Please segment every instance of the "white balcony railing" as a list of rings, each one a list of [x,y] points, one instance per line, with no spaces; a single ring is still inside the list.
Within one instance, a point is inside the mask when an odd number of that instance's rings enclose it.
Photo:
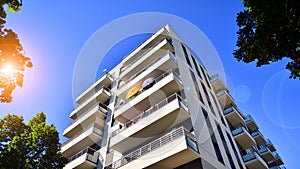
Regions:
[[[110,88],[109,88],[103,85],[101,88],[97,89],[95,89],[95,92],[93,96],[90,97],[81,104],[77,105],[72,111],[70,115],[70,117],[74,119],[75,118],[77,117],[75,115],[79,116],[85,113],[94,108],[93,106],[95,106],[90,104],[94,102],[92,101],[98,97],[95,94],[99,95],[103,92],[106,96],[107,94],[109,98],[111,93]],[[98,92],[101,90],[102,90],[102,92]]]
[[[95,108],[96,107],[98,107],[98,110],[101,112],[106,116],[107,114],[108,108],[105,104],[101,103],[99,103],[99,104],[95,106],[90,108],[91,109],[87,109],[89,110],[85,112],[87,112]],[[78,118],[74,120],[69,124],[68,124],[66,128],[67,128],[73,124],[81,120],[81,118],[85,115],[87,114],[84,114],[82,115],[78,117],[76,117]]]
[[[153,113],[157,110],[163,107],[169,103],[175,100],[176,99],[178,99],[179,102],[181,107],[187,112],[188,112],[188,108],[186,103],[185,100],[178,94],[176,93],[172,94],[172,95],[156,104],[144,111],[142,113],[131,120],[125,123],[123,127],[122,128],[117,130],[112,133],[112,137],[116,135],[130,127],[138,122],[143,119],[147,117]]]
[[[108,87],[104,85],[101,85],[103,86],[94,90],[94,94],[101,90],[102,89],[106,92],[110,93],[111,89]],[[73,111],[79,107],[79,106],[84,104],[83,102],[82,104],[78,104],[77,106],[73,108]]]
[[[168,45],[170,45],[173,49],[173,46],[171,42],[167,39],[163,39],[161,40],[155,44],[150,48],[146,49],[142,54],[129,64],[126,66],[122,68],[121,69],[121,74],[135,63],[140,59],[143,57],[153,49],[159,45],[162,41],[166,40]]]
[[[131,75],[130,80],[129,78],[126,82],[120,83],[119,88],[120,89],[126,85],[124,84],[127,84],[137,77],[139,75],[143,73],[144,72],[154,64],[158,62],[159,60],[163,58],[168,54],[172,61],[177,64],[177,62],[174,55],[169,50],[167,51],[163,54],[162,55],[162,56],[156,59],[150,63],[147,65],[149,66],[147,66],[132,76]]]
[[[210,79],[210,83],[214,83],[216,81],[220,78],[218,74],[215,74],[211,76]]]
[[[80,93],[76,99],[76,103],[81,104],[87,99],[94,93],[96,93],[96,90],[99,90],[97,89],[99,84],[101,84],[102,80],[107,78],[110,82],[112,82],[114,78],[111,74],[107,73],[103,73],[101,77],[92,85],[88,88]]]
[[[103,127],[98,124],[94,123],[92,124],[85,127],[84,126],[84,130],[71,137],[65,142],[61,145],[62,147],[66,145],[67,144],[72,141],[80,135],[84,133],[88,130],[92,128],[93,128],[93,133],[98,134],[96,135],[102,136],[103,128]]]
[[[199,152],[197,144],[195,139],[193,135],[187,130],[183,127],[181,127],[174,130],[172,131],[142,147],[124,156],[120,159],[109,165],[104,168],[109,169],[116,169],[121,167],[136,159],[161,147],[167,144],[171,143],[177,139],[182,137],[186,137],[186,142],[188,146],[194,150],[194,151]]]
[[[89,161],[93,162],[93,163],[97,164],[99,153],[95,150],[89,147],[85,149],[76,154],[69,158],[68,159],[68,163],[70,163],[75,160],[82,156],[82,155],[87,154],[86,160],[87,159]]]

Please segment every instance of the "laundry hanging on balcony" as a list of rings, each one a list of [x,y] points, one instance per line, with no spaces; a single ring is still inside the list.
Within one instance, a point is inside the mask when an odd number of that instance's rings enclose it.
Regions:
[[[150,88],[154,85],[155,79],[152,77],[151,77],[147,79],[143,82],[142,86],[143,90],[149,89]]]
[[[126,99],[129,99],[134,96],[140,91],[141,87],[140,86],[137,86],[133,87],[129,90],[127,94]]]

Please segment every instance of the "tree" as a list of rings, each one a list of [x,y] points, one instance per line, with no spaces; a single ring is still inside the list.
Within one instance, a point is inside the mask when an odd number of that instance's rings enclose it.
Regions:
[[[286,67],[290,72],[290,78],[300,79],[300,54],[299,56],[300,48],[300,3],[296,0],[275,0],[271,1],[263,0],[242,0],[246,8],[244,11],[237,13],[237,24],[239,27],[239,31],[237,32],[238,38],[236,45],[237,45],[238,49],[234,51],[234,57],[241,61],[248,63],[254,61],[258,67],[264,65],[281,60],[284,58],[288,58],[289,60]]]
[[[0,3],[0,102],[8,103],[12,101],[12,92],[17,86],[22,87],[23,83],[24,73],[25,68],[31,68],[33,65],[30,58],[26,57],[22,46],[19,40],[18,35],[12,30],[4,27],[6,21],[5,20],[7,15],[5,9],[7,6],[9,11],[16,12],[20,11],[20,7],[22,6],[22,0],[1,0]]]
[[[0,162],[0,169],[5,169],[9,168],[18,169],[34,169],[38,168],[53,169],[63,168],[67,160],[61,155],[60,150],[59,136],[56,128],[52,125],[46,125],[46,115],[43,113],[39,113],[29,121],[27,125],[22,121],[24,121],[22,116],[12,115],[8,114],[2,119],[0,119]]]

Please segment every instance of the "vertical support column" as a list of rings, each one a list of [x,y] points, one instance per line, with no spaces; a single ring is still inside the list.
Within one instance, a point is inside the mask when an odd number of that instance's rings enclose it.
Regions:
[[[117,80],[113,77],[111,78],[114,78],[111,85],[111,95],[108,107],[108,110],[105,122],[105,124],[103,132],[103,136],[101,141],[101,145],[99,158],[98,160],[97,169],[104,169],[105,166],[107,153],[109,149],[109,132],[112,124],[113,114],[112,110],[113,110],[115,99],[116,97],[113,91],[114,91],[113,89],[117,88]]]

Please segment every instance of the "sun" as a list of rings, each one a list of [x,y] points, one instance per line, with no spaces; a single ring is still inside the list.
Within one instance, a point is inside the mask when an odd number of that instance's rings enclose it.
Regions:
[[[7,64],[1,68],[0,71],[4,76],[12,76],[13,75],[15,71],[14,67],[10,64]]]

